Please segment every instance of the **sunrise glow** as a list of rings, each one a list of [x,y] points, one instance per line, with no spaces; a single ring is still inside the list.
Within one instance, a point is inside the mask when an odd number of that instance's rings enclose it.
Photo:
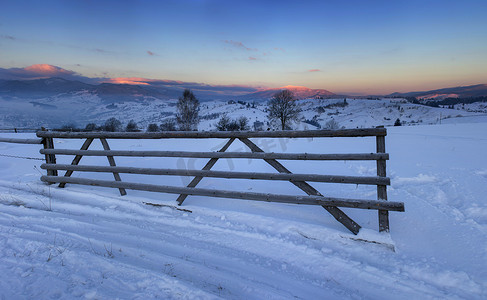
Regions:
[[[328,90],[338,93],[363,94],[386,94],[398,91],[427,90],[451,86],[480,84],[487,82],[487,34],[487,1],[391,1],[387,2],[349,1],[345,3],[333,1],[282,1],[278,7],[273,2],[253,1],[151,1],[135,4],[129,1],[103,1],[95,4],[89,1],[49,1],[29,1],[28,5],[15,1],[4,2],[0,11],[0,77],[5,78],[41,78],[45,76],[60,76],[90,82],[105,82],[144,85],[157,81],[192,82],[224,86],[232,85],[275,88],[289,85]]]

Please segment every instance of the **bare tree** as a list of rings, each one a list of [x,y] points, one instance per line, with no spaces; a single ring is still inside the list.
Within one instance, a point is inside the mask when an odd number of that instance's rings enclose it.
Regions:
[[[149,132],[158,132],[159,130],[159,126],[157,124],[153,123],[152,123],[150,124],[149,124],[146,131]]]
[[[105,131],[112,132],[118,132],[122,131],[122,123],[117,119],[113,117],[109,119],[108,119],[103,126]]]
[[[217,130],[220,131],[229,131],[228,129],[231,122],[231,120],[228,116],[224,115],[219,119],[219,120],[217,124],[215,124]]]
[[[87,124],[84,131],[95,131],[97,129],[97,125],[94,123],[90,123],[88,124]]]
[[[329,119],[331,120],[327,121],[324,127],[325,129],[330,130],[335,130],[340,128],[340,127],[339,123],[335,120],[333,119]]]
[[[225,115],[220,118],[220,119],[217,124],[215,124],[217,130],[220,131],[240,131],[249,130],[248,122],[248,118],[243,116],[237,119],[231,119],[227,116]]]
[[[166,120],[160,124],[160,130],[163,131],[175,131],[177,130],[176,125],[176,123],[174,119],[168,119]]]
[[[176,117],[178,125],[180,130],[187,131],[197,130],[197,128],[199,121],[199,102],[194,95],[189,89],[185,89],[183,93],[183,97],[180,97],[177,104],[177,112]]]
[[[291,122],[298,120],[301,110],[294,100],[295,100],[293,93],[289,90],[285,89],[275,94],[268,104],[268,115],[269,119],[273,120],[280,121],[282,130],[287,128]]]
[[[132,119],[132,120],[128,121],[130,122],[126,125],[125,131],[128,132],[138,132],[139,130],[137,123]]]
[[[248,126],[249,122],[249,119],[247,117],[243,116],[241,116],[237,121],[239,125],[239,130],[244,131],[249,130],[250,127]]]

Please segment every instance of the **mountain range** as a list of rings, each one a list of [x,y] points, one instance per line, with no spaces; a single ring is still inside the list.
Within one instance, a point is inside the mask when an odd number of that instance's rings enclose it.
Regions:
[[[171,99],[177,99],[185,88],[190,87],[200,101],[215,100],[228,100],[233,99],[249,101],[265,101],[269,99],[279,90],[288,89],[292,91],[297,99],[329,98],[346,97],[345,95],[337,95],[325,89],[312,89],[301,86],[286,86],[278,88],[262,89],[233,86],[215,86],[180,82],[168,84],[159,82],[144,82],[140,84],[112,83],[91,84],[79,81],[56,77],[49,78],[28,80],[0,80],[0,96],[6,99],[38,99],[62,95],[68,96],[76,93],[83,92],[98,96],[106,103],[114,103],[152,98],[164,100]],[[420,99],[432,99],[439,100],[450,97],[457,98],[487,96],[487,84],[479,84],[477,85],[447,88],[434,90],[402,93],[394,93],[385,96],[394,97],[416,97]]]
[[[476,97],[487,96],[487,84],[479,84],[477,85],[465,86],[439,89],[427,91],[423,91],[402,93],[393,93],[388,96],[401,97],[415,97],[421,99],[428,99],[441,100],[447,98],[463,98]]]
[[[57,96],[61,94],[74,94],[82,91],[97,95],[107,102],[121,102],[131,100],[136,100],[142,97],[152,97],[164,99],[176,96],[176,93],[164,93],[156,89],[137,85],[104,83],[98,84],[89,84],[82,82],[55,77],[54,78],[27,80],[6,80],[0,81],[0,96],[7,98],[19,98],[36,99]]]
[[[176,99],[181,95],[183,90],[186,86],[184,84],[169,86],[158,84],[128,84],[110,83],[90,84],[79,81],[53,77],[53,78],[26,80],[4,80],[0,81],[0,96],[7,98],[24,98],[31,99],[51,97],[61,94],[73,94],[81,91],[96,95],[106,102],[110,103],[136,100],[149,97],[160,99]],[[296,99],[317,98],[324,98],[336,96],[335,94],[323,89],[310,89],[305,87],[295,86],[287,86],[279,88],[266,89],[248,93],[240,93],[236,95],[234,91],[224,87],[202,86],[197,86],[193,90],[198,99],[204,101],[209,100],[228,99],[251,100],[258,101],[270,99],[277,91],[284,89],[288,89],[294,92]]]

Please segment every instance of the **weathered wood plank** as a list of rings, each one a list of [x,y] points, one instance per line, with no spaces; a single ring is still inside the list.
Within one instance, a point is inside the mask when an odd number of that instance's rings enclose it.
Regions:
[[[323,205],[322,207],[330,213],[335,219],[341,223],[354,234],[358,234],[361,227],[353,220],[349,217],[341,210],[334,206],[329,206]],[[302,181],[291,180],[289,181],[309,195],[322,196],[319,192],[306,182]],[[273,167],[280,173],[292,173],[280,163],[273,159],[265,159],[266,162]],[[252,152],[265,152],[251,141],[245,138],[239,138],[246,146],[250,148]]]
[[[0,142],[10,143],[25,144],[42,144],[43,140],[41,139],[27,139],[9,138],[4,138],[0,137]]]
[[[173,131],[149,133],[147,132],[47,132],[41,131],[37,132],[37,137],[66,138],[98,138],[121,139],[153,139],[176,138],[265,138],[300,138],[323,137],[353,137],[376,136],[386,136],[386,128],[365,128],[363,129],[350,129],[328,130],[314,130],[292,131],[240,131],[236,132],[216,131]]]
[[[124,173],[150,175],[164,175],[187,176],[210,177],[218,178],[237,179],[270,180],[291,181],[289,180],[300,181],[322,182],[333,183],[355,184],[376,185],[390,185],[390,179],[386,177],[347,176],[337,175],[306,174],[284,173],[269,173],[247,172],[223,171],[211,171],[206,169],[200,170],[176,169],[147,168],[127,167],[116,166],[116,167],[85,165],[49,164],[44,164],[40,166],[43,169],[64,170],[89,172]]]
[[[215,165],[219,158],[211,158],[203,168],[203,170],[207,171],[209,170]],[[187,187],[192,188],[196,186],[203,178],[203,176],[197,176],[189,183]],[[218,152],[221,153],[225,152],[235,140],[235,138],[230,138],[227,142]],[[182,204],[187,197],[189,195],[185,194],[180,194],[177,199],[178,205],[182,205]]]
[[[179,151],[146,151],[124,150],[112,150],[108,151],[98,150],[83,150],[61,149],[47,149],[40,152],[44,154],[71,155],[92,156],[104,156],[108,155],[113,156],[142,157],[174,157],[197,158],[230,158],[253,159],[269,159],[292,160],[385,160],[389,159],[389,154],[385,153],[363,153],[341,154],[325,154],[303,153],[285,153],[245,152],[201,152]]]
[[[384,210],[379,210],[378,215],[379,231],[382,232],[382,231],[389,232],[389,216],[388,211]],[[386,150],[385,145],[385,136],[377,136],[376,139],[376,147],[378,153],[385,153]],[[377,176],[386,177],[386,160],[377,160]],[[377,196],[378,200],[387,200],[387,187],[384,185],[377,185]]]
[[[105,138],[100,138],[100,140],[105,151],[106,150],[110,150],[108,143]],[[107,154],[107,158],[109,162],[110,166],[111,166],[115,167],[116,165],[115,161],[113,157],[114,156],[108,156]],[[116,181],[121,181],[121,179],[119,173],[115,172],[113,172],[113,175]],[[126,192],[124,188],[119,188],[119,191],[121,195],[122,196],[126,195]]]
[[[393,211],[404,211],[404,204],[399,202],[372,200],[354,199],[339,198],[309,195],[307,196],[301,196],[248,192],[244,192],[196,188],[181,187],[158,185],[116,181],[95,180],[91,179],[67,177],[61,176],[42,176],[41,180],[45,182],[64,182],[77,184],[128,189],[176,194],[182,194],[226,198],[253,200],[259,201],[300,204],[309,205],[319,205],[327,207],[334,206],[355,208],[368,209],[377,209]]]
[[[87,150],[91,144],[93,140],[92,138],[87,138],[89,139],[86,139],[81,148],[81,150]],[[76,155],[71,164],[74,165],[78,165],[82,157],[82,155]],[[73,171],[74,170],[67,170],[64,176],[66,177],[70,177],[72,175]],[[64,188],[66,183],[60,183],[59,186],[60,188]]]
[[[44,149],[54,149],[54,143],[53,138],[43,138],[42,142]],[[46,163],[49,164],[56,164],[56,158],[54,154],[46,154],[45,157]],[[53,176],[57,176],[58,174],[57,170],[48,170],[47,173],[47,175]]]

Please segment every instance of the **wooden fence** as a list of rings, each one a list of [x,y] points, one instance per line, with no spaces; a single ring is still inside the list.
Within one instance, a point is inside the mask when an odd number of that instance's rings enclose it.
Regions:
[[[390,185],[390,180],[386,175],[386,161],[390,157],[385,151],[385,137],[387,133],[385,128],[322,130],[304,131],[267,131],[245,132],[164,132],[152,133],[104,132],[60,132],[38,131],[37,136],[43,139],[44,148],[40,152],[46,156],[46,163],[40,167],[47,170],[47,176],[42,176],[41,180],[52,184],[57,182],[61,188],[68,183],[116,188],[125,196],[127,189],[178,194],[177,202],[180,206],[188,195],[192,195],[311,205],[320,205],[354,234],[358,233],[361,227],[337,207],[347,207],[378,210],[379,231],[389,231],[388,211],[404,211],[404,203],[387,201],[387,185]],[[376,153],[331,154],[287,153],[266,153],[253,142],[250,138],[312,138],[348,137],[375,137]],[[218,139],[229,139],[224,146],[217,152],[156,151],[111,150],[107,139]],[[368,160],[376,161],[377,169],[377,176],[346,176],[315,174],[292,174],[279,160]],[[204,177],[289,181],[307,194],[302,196],[249,192],[241,192],[218,189],[195,188]],[[115,158],[120,156],[137,157],[165,157],[210,158],[202,170],[146,168],[116,166]],[[377,200],[351,199],[324,196],[307,182],[320,182],[377,185]],[[280,173],[266,173],[223,171],[212,171],[211,169],[219,159],[229,158],[262,159]],[[194,177],[186,187],[147,184],[121,181],[120,173],[155,175],[173,175]],[[53,138],[74,139],[86,139],[79,150],[54,148]],[[111,181],[70,177],[74,171],[81,172],[99,172],[112,173],[115,180]],[[110,166],[78,165],[83,156],[106,156]],[[237,138],[253,152],[225,152]],[[70,155],[75,156],[71,164],[56,164],[56,155]],[[94,139],[100,139],[104,150],[88,150]],[[64,176],[58,176],[58,171],[66,171]]]

